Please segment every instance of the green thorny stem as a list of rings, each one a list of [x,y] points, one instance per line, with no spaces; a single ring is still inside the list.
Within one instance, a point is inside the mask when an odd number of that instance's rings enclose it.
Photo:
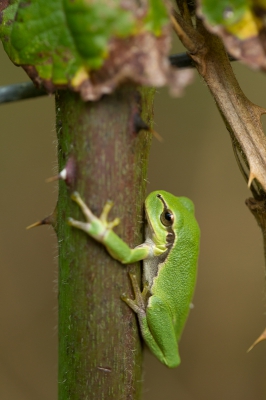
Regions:
[[[107,199],[114,200],[114,207],[109,218],[120,217],[121,223],[115,230],[132,248],[143,241],[143,205],[146,192],[147,161],[150,145],[151,133],[140,128],[146,127],[143,121],[150,127],[153,113],[153,101],[154,89],[138,89],[132,85],[125,85],[110,96],[105,96],[97,102],[83,102],[77,94],[64,91],[57,92],[56,103],[59,169],[66,169],[65,181],[60,179],[55,228],[58,236],[59,250],[59,400],[140,399],[142,374],[142,363],[141,344],[135,315],[120,298],[121,294],[133,294],[127,271],[133,271],[140,276],[138,263],[125,267],[110,257],[103,247],[90,238],[85,233],[67,226],[67,217],[83,219],[80,210],[70,198],[71,193],[77,190],[95,214],[99,215]]]

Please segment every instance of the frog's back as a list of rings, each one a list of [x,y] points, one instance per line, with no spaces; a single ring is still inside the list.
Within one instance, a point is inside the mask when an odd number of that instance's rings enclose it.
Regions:
[[[175,221],[172,228],[175,236],[173,244],[165,260],[159,266],[158,273],[154,280],[154,284],[153,293],[157,295],[168,305],[172,318],[176,333],[177,340],[179,339],[188,314],[195,286],[197,271],[197,263],[198,257],[200,232],[199,227],[194,215],[194,205],[190,199],[183,197],[175,197],[173,205],[175,212]]]

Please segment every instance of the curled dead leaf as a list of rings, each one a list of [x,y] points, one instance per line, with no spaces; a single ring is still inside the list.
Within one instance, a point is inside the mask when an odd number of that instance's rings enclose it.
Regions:
[[[169,28],[166,28],[164,34],[158,37],[149,32],[145,32],[126,39],[117,38],[113,38],[109,44],[109,54],[102,67],[96,71],[92,71],[89,75],[84,69],[78,71],[76,75],[69,81],[68,85],[55,85],[49,80],[45,80],[40,78],[35,68],[31,66],[22,66],[37,86],[42,85],[49,93],[53,93],[57,88],[69,88],[80,93],[81,96],[84,101],[94,101],[99,99],[102,95],[112,93],[120,84],[131,82],[140,85],[159,87],[167,85],[170,87],[170,93],[175,96],[180,96],[186,86],[192,82],[193,78],[193,71],[189,69],[178,70],[172,67],[168,59],[168,54],[171,46],[169,32]]]
[[[137,0],[127,1],[122,0],[72,1],[65,1],[63,9],[60,1],[39,3],[38,0],[31,0],[25,8],[24,2],[18,0],[15,4],[5,1],[1,7],[0,38],[8,55],[16,65],[22,66],[36,85],[44,87],[48,93],[52,93],[56,90],[66,88],[80,93],[83,100],[97,100],[103,95],[111,93],[119,86],[125,83],[157,87],[169,85],[171,92],[176,95],[180,95],[183,89],[191,80],[193,71],[178,71],[171,66],[168,58],[171,42],[171,30],[169,14],[170,6],[162,0],[149,0],[141,2]],[[45,24],[42,23],[43,15],[47,16]]]

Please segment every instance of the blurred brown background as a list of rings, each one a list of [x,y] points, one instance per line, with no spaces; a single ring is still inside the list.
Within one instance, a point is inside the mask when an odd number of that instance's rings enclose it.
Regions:
[[[266,341],[247,354],[246,350],[266,326],[265,311],[265,290],[263,248],[260,230],[243,202],[250,194],[235,162],[229,137],[205,84],[196,74],[195,80],[181,99],[170,98],[167,90],[158,90],[155,105],[155,128],[164,138],[164,144],[153,140],[149,168],[148,192],[157,189],[165,189],[177,195],[185,195],[192,198],[196,205],[196,212],[202,231],[202,235],[198,282],[192,310],[181,341],[181,366],[171,371],[160,364],[147,350],[145,357],[143,399],[192,400],[217,400],[232,399],[236,400],[265,399],[266,379]],[[25,226],[51,213],[57,198],[56,185],[44,183],[45,179],[56,172],[54,105],[53,96],[0,105],[0,181],[1,187],[0,210],[0,400],[57,400],[57,368],[56,295],[55,291],[57,244],[52,229],[45,227],[25,232]],[[245,67],[235,64],[234,68],[242,88],[252,101],[266,107],[265,89],[266,76],[250,71]],[[13,66],[1,48],[0,53],[0,86],[28,80],[22,69]]]

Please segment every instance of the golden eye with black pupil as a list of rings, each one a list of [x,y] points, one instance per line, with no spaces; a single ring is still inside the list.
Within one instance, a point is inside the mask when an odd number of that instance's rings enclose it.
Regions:
[[[165,210],[164,210],[160,217],[160,219],[163,225],[167,227],[171,226],[173,224],[174,220],[174,216],[171,210],[167,209]]]

